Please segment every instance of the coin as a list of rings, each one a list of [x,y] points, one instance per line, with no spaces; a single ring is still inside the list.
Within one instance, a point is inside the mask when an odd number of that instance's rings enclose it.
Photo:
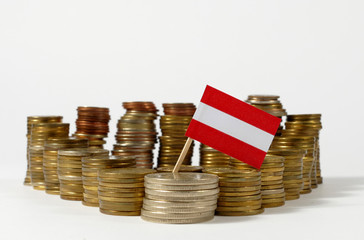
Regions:
[[[148,183],[162,184],[169,185],[194,185],[209,184],[213,184],[218,182],[218,177],[214,175],[202,173],[187,173],[184,172],[175,174],[171,173],[159,173],[149,174],[145,176],[145,182]]]

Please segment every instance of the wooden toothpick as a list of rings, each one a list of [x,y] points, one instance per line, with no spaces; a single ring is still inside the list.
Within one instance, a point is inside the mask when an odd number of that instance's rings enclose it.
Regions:
[[[191,144],[193,139],[188,137],[182,150],[174,168],[172,172],[173,173],[178,173],[179,170],[185,157],[186,156]]]

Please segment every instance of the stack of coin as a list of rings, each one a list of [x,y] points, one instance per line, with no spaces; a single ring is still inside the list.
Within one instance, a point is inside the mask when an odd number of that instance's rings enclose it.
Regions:
[[[203,168],[202,166],[195,166],[185,165],[181,165],[179,169],[179,172],[202,172]],[[165,167],[161,167],[157,168],[157,171],[160,172],[172,172],[174,168],[174,166],[169,166]]]
[[[284,157],[280,156],[273,155],[267,154],[261,167],[261,182],[262,188],[261,186],[262,198],[262,206],[265,208],[269,208],[283,206],[285,203],[285,192],[283,180],[284,170],[284,161],[285,161]]]
[[[288,149],[303,150],[307,152],[303,158],[303,164],[302,175],[304,184],[303,188],[300,193],[301,194],[311,193],[311,174],[314,162],[315,137],[307,136],[298,136],[292,135],[283,129],[281,137],[275,137],[271,147],[275,149]],[[299,177],[297,177],[297,181],[300,181]]]
[[[322,179],[321,172],[319,156],[320,155],[319,138],[319,134],[322,127],[321,118],[321,114],[300,114],[296,115],[287,115],[287,121],[285,125],[287,132],[291,132],[292,135],[309,136],[314,136],[316,140],[315,149],[314,163],[313,170],[311,176],[312,188],[317,187],[317,183],[318,184],[322,183]]]
[[[43,123],[33,124],[31,130],[31,137],[29,151],[30,169],[31,177],[31,181],[34,189],[39,190],[45,190],[45,183],[43,169],[43,159],[44,143],[49,139],[55,139],[64,138],[68,136],[69,132],[69,123],[61,123],[57,122],[55,123]]]
[[[84,148],[77,148],[72,149],[63,149],[58,151],[58,175],[60,183],[60,195],[61,199],[67,200],[71,200],[82,201],[83,199],[83,194],[82,171],[82,163],[81,161],[83,157],[87,157],[89,154],[88,149]]]
[[[273,142],[271,147],[267,153],[273,155],[282,156],[285,158],[284,165],[283,181],[285,193],[285,200],[294,200],[300,198],[300,192],[303,188],[303,177],[302,173],[303,165],[303,158],[306,154],[306,150],[294,149],[274,149],[276,142]]]
[[[262,206],[261,183],[261,175],[260,171],[254,168],[248,169],[217,168],[204,169],[204,172],[219,176],[219,180],[220,192],[217,205],[216,215],[231,216],[238,216],[253,215],[263,213],[264,209]]]
[[[98,176],[98,172],[103,169],[118,168],[135,167],[135,157],[129,156],[108,156],[108,150],[102,150],[105,152],[98,154],[96,157],[94,151],[94,156],[86,157],[82,158],[82,170],[83,190],[84,188],[83,197],[84,195],[83,201],[83,205],[88,206],[99,207],[98,190],[99,183]]]
[[[123,102],[123,107],[128,111],[119,120],[117,126],[116,143],[112,152],[113,155],[130,156],[136,156],[136,166],[139,168],[153,168],[153,150],[155,146],[157,133],[154,121],[157,117],[157,109],[153,102]]]
[[[183,172],[174,174],[172,173],[165,172],[161,173],[149,174],[145,176],[145,195],[141,212],[142,219],[153,222],[162,223],[182,224],[203,222],[213,219],[219,191],[218,184],[218,177],[212,174],[200,173],[189,173]]]
[[[163,106],[165,115],[161,117],[160,124],[162,135],[159,139],[160,141],[160,145],[158,161],[158,167],[168,166],[172,165],[173,166],[175,165],[187,139],[185,135],[186,131],[194,113],[196,109],[195,105],[192,103],[164,103]],[[183,164],[187,165],[191,165],[191,160],[193,152],[193,142],[184,160]]]
[[[57,158],[58,160],[58,150],[69,148],[88,148],[88,141],[89,140],[85,139],[65,138],[63,139],[58,139],[50,140],[46,141],[44,145],[43,160],[43,170],[45,181],[45,187],[46,193],[59,195],[59,181],[57,169],[58,163]]]
[[[144,191],[144,176],[147,174],[154,173],[156,170],[139,168],[115,168],[113,169],[105,169],[99,171],[99,186],[98,193],[100,212],[105,214],[127,216],[139,216],[140,214],[143,201]]]
[[[42,123],[62,122],[63,117],[61,116],[28,116],[27,119],[27,135],[26,133],[27,141],[27,148],[26,152],[27,166],[26,176],[24,180],[24,185],[31,186],[31,181],[29,165],[30,165],[29,155],[29,151],[31,136],[31,128],[33,124]]]
[[[200,148],[200,166],[202,166],[205,168],[213,168],[228,167],[229,165],[230,160],[230,156],[227,155],[204,144],[201,143]]]
[[[255,107],[264,111],[274,116],[281,118],[287,115],[287,113],[279,99],[280,97],[281,96],[273,95],[249,95],[247,100],[245,101]],[[276,134],[276,135],[280,135],[281,131],[283,128],[282,124],[278,130]]]
[[[74,136],[78,138],[85,138],[89,140],[89,148],[103,148],[103,144],[107,142],[103,139],[106,138],[109,131],[109,127],[108,124],[110,120],[109,110],[108,108],[94,107],[78,107],[77,109],[78,113],[78,117],[76,121],[76,131]]]

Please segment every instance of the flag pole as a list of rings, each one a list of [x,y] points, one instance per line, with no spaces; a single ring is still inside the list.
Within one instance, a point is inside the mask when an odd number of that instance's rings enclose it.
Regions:
[[[173,170],[172,173],[178,173],[179,170],[182,164],[183,160],[184,160],[191,145],[193,139],[189,137],[188,137],[182,150],[179,157]]]

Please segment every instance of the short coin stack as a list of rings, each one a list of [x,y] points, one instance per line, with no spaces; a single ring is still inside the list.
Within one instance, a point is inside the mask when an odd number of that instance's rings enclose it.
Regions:
[[[89,148],[103,148],[103,144],[107,142],[103,139],[106,138],[109,131],[109,127],[108,124],[110,120],[109,109],[100,107],[78,107],[77,109],[78,113],[78,117],[76,121],[76,131],[74,136],[78,138],[85,138],[89,140]]]
[[[160,145],[158,161],[158,167],[168,166],[175,165],[187,139],[185,135],[186,131],[194,113],[196,109],[195,105],[192,103],[164,103],[163,106],[165,115],[160,117],[160,127],[163,135],[159,137]],[[184,160],[183,164],[190,165],[193,152],[193,142]]]
[[[111,215],[132,216],[136,216],[140,215],[144,193],[144,176],[147,174],[154,173],[156,170],[139,168],[117,168],[113,169],[108,169],[100,170],[98,180],[99,178],[99,188],[98,192],[100,212]]]
[[[205,172],[219,176],[219,180],[220,192],[218,202],[218,206],[216,210],[216,215],[229,216],[237,216],[256,215],[264,212],[264,208],[262,206],[261,183],[261,175],[260,171],[254,168],[248,169],[217,168],[210,168],[203,171]]]
[[[78,148],[76,149],[63,149],[58,151],[58,176],[60,183],[60,195],[61,199],[68,200],[83,201],[83,194],[82,171],[82,164],[81,159],[90,155],[87,148]]]
[[[31,137],[29,151],[30,168],[31,178],[32,185],[34,189],[41,190],[45,190],[45,183],[43,169],[43,160],[44,142],[51,138],[54,139],[63,138],[67,137],[69,133],[69,123],[60,123],[45,123],[33,124],[31,130]]]
[[[305,155],[306,151],[299,149],[275,149],[275,141],[271,144],[271,149],[269,149],[268,154],[283,156],[285,159],[284,165],[283,180],[284,187],[285,193],[285,200],[294,200],[300,198],[300,192],[303,188],[303,178],[302,176],[303,160],[302,160]],[[280,138],[275,138],[278,139]]]
[[[213,219],[219,191],[218,184],[218,177],[215,175],[203,173],[189,173],[183,172],[174,174],[165,172],[161,173],[149,174],[145,176],[145,196],[141,213],[142,219],[153,222],[160,223],[182,224],[203,222]]]
[[[284,161],[285,161],[284,157],[267,154],[261,167],[261,180],[262,188],[261,186],[262,200],[262,206],[265,208],[277,207],[285,205],[285,192],[283,183],[284,165]]]
[[[230,160],[230,156],[227,155],[204,144],[201,143],[200,148],[200,166],[202,166],[205,168],[211,168],[228,167],[229,165]]]
[[[123,107],[128,111],[119,120],[117,126],[116,143],[114,146],[113,155],[132,156],[136,156],[136,166],[139,168],[153,168],[153,150],[155,146],[157,133],[154,121],[157,117],[157,109],[153,102],[123,102]]]
[[[83,199],[82,203],[86,206],[99,207],[98,190],[99,183],[98,176],[98,172],[103,169],[120,168],[135,167],[135,157],[129,156],[108,156],[109,151],[102,149],[96,149],[100,151],[98,155],[95,155],[97,150],[93,150],[93,156],[86,157],[82,158],[82,168],[83,194]]]
[[[43,169],[45,181],[45,187],[46,193],[51,194],[59,195],[59,181],[57,169],[58,163],[58,150],[62,149],[71,148],[88,148],[88,141],[89,140],[85,139],[65,138],[63,139],[59,139],[49,140],[45,142],[43,156]]]

